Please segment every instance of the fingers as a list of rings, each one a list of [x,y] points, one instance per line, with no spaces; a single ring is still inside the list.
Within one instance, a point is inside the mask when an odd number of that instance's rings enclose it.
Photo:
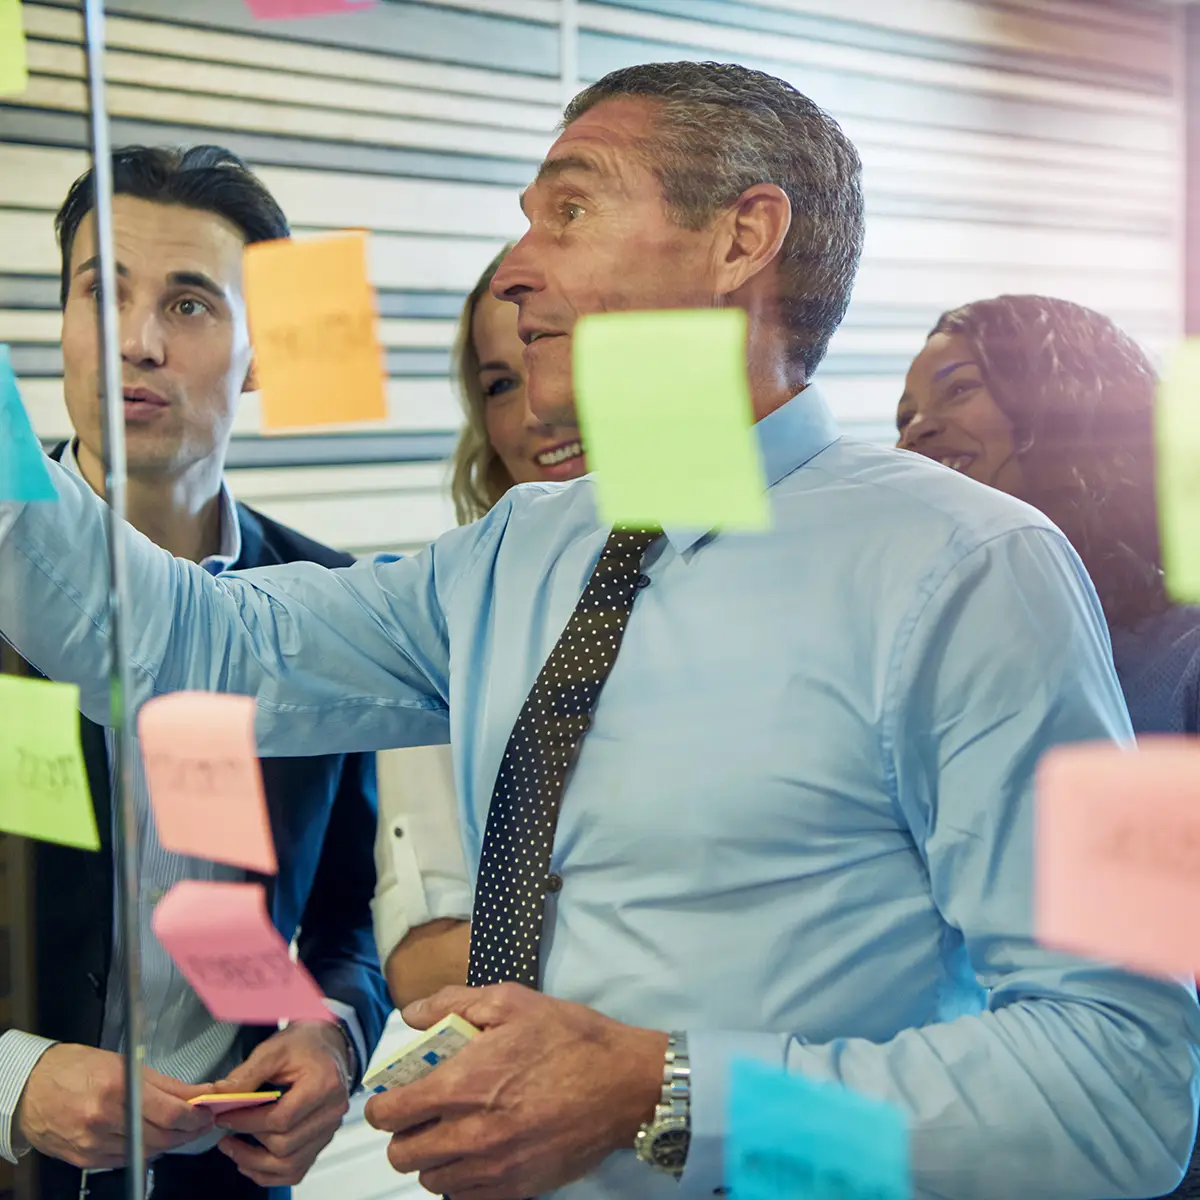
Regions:
[[[397,1135],[408,1133],[438,1119],[446,1108],[444,1090],[440,1085],[441,1081],[434,1078],[439,1072],[435,1072],[421,1080],[374,1095],[368,1101],[364,1110],[366,1121],[375,1129]],[[443,1064],[442,1071],[449,1064]]]
[[[143,1079],[147,1085],[151,1085],[161,1091],[185,1101],[189,1101],[197,1096],[209,1094],[214,1090],[214,1084],[207,1083],[188,1084],[167,1075],[162,1074],[148,1067],[143,1067]]]
[[[183,1134],[185,1140],[191,1140],[213,1127],[213,1116],[207,1109],[191,1105],[170,1092],[161,1089],[155,1081],[147,1080],[143,1090],[142,1111],[146,1123],[162,1131]]]
[[[248,1058],[225,1077],[214,1085],[215,1090],[226,1092],[246,1092],[259,1090],[263,1084],[278,1074],[282,1063],[282,1055],[279,1044],[275,1038],[268,1038],[253,1051]]]
[[[218,1148],[235,1162],[240,1172],[262,1187],[277,1187],[294,1186],[300,1183],[320,1151],[331,1141],[338,1125],[326,1125],[317,1125],[306,1140],[296,1145],[290,1154],[282,1155],[274,1152],[266,1145],[256,1146],[231,1137],[220,1141]],[[284,1145],[282,1140],[275,1145]]]

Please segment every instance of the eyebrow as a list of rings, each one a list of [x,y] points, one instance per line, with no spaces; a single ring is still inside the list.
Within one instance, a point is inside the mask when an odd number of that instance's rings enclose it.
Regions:
[[[598,165],[590,159],[579,155],[566,155],[561,157],[543,162],[539,168],[531,187],[550,181],[571,170],[577,170],[587,172],[597,176],[603,173]],[[527,214],[525,204],[525,197],[530,188],[526,188],[521,194],[519,202],[522,212]]]
[[[168,282],[174,286],[194,288],[208,293],[217,299],[225,300],[225,290],[203,272],[195,271],[180,271],[171,273],[168,277]],[[99,256],[92,256],[81,263],[73,273],[76,277],[99,267]],[[116,269],[119,276],[128,278],[129,274],[128,269],[122,264],[118,263]]]
[[[974,362],[970,360],[964,360],[957,362],[948,364],[938,369],[933,376],[933,381],[938,382],[962,367],[967,366],[975,366]]]

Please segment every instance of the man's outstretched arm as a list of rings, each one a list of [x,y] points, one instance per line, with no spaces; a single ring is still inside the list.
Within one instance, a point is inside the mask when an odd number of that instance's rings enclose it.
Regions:
[[[132,703],[135,709],[155,695],[189,688],[256,696],[260,754],[305,755],[443,740],[448,650],[430,553],[403,560],[331,571],[307,562],[213,578],[200,567],[174,557],[126,526]],[[48,463],[60,499],[52,503],[0,503],[0,633],[49,678],[78,684],[84,714],[103,724],[109,716],[107,578],[104,506],[83,481]]]

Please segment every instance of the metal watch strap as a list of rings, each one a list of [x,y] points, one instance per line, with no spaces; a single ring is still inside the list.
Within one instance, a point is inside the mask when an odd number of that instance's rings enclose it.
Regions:
[[[636,1151],[639,1158],[655,1169],[678,1177],[682,1174],[690,1135],[690,1064],[688,1056],[686,1033],[670,1033],[664,1063],[661,1095],[652,1120],[641,1127],[636,1142]]]

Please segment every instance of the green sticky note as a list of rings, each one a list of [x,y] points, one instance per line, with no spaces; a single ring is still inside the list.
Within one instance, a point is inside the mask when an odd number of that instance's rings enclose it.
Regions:
[[[0,829],[40,840],[97,850],[100,844],[79,736],[78,688],[72,685],[0,674]]]
[[[755,434],[746,365],[747,320],[744,310],[734,308],[597,314],[582,318],[574,329],[573,374],[579,420],[590,468],[594,471],[602,519],[615,525],[764,530],[769,525],[770,514],[761,455]]]
[[[0,500],[37,501],[57,500],[57,494],[49,475],[44,454],[30,424],[19,394],[10,363],[8,346],[0,345]]]
[[[1178,603],[1200,603],[1200,339],[1188,339],[1174,351],[1159,385],[1155,416],[1155,461],[1161,548],[1166,586],[1169,596]]]
[[[25,38],[22,20],[20,0],[0,0],[0,96],[21,93],[26,89],[28,79]]]

